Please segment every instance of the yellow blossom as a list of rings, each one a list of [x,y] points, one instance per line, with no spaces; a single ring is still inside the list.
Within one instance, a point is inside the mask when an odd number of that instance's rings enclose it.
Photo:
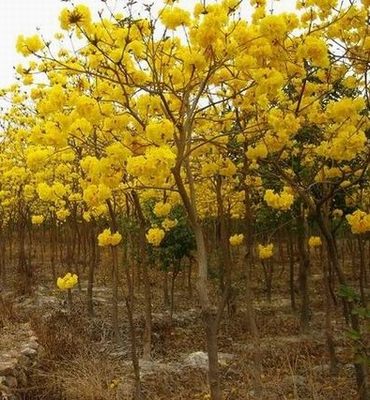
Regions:
[[[294,197],[291,193],[289,188],[288,187],[284,187],[283,191],[279,194],[270,189],[266,190],[264,197],[265,202],[266,201],[267,205],[275,209],[284,210],[289,210],[292,205],[294,201]]]
[[[155,144],[159,145],[165,143],[169,140],[173,138],[174,130],[174,126],[171,121],[167,119],[163,119],[158,121],[154,120],[149,123],[146,128],[145,131],[147,138]]]
[[[298,47],[297,53],[300,57],[309,61],[315,66],[324,67],[328,67],[330,63],[328,55],[328,49],[326,43],[320,38],[310,35],[312,36],[307,36],[304,40],[303,44]]]
[[[56,210],[56,216],[58,220],[64,222],[70,214],[70,211],[67,209],[63,208]]]
[[[190,22],[190,14],[189,12],[178,7],[166,7],[161,11],[160,15],[160,19],[166,28],[173,30],[177,28],[178,26],[183,25],[188,25]]]
[[[244,235],[242,234],[234,234],[229,238],[229,242],[231,246],[237,246],[241,245],[244,239]]]
[[[42,215],[33,215],[31,218],[32,225],[33,224],[38,225],[43,223],[45,219],[46,218]]]
[[[346,218],[351,228],[352,233],[357,234],[361,234],[370,231],[370,214],[367,213],[361,210],[357,210],[351,214],[346,216]]]
[[[274,245],[271,243],[266,245],[258,244],[258,255],[260,259],[267,259],[272,257],[273,255],[273,251]]]
[[[156,203],[153,210],[154,214],[158,217],[163,217],[167,216],[170,212],[172,207],[170,203],[167,203],[159,202],[157,203]]]
[[[112,233],[110,229],[105,229],[103,232],[98,235],[98,245],[102,247],[107,246],[116,246],[120,243],[122,239],[122,235],[118,232]]]
[[[34,35],[26,38],[22,35],[20,35],[17,40],[16,47],[17,51],[23,55],[25,56],[29,56],[30,54],[38,52],[38,51],[43,49],[45,45],[44,43],[38,35]]]
[[[58,277],[57,281],[57,285],[60,290],[68,290],[73,288],[78,282],[78,276],[75,274],[67,273],[63,278],[59,277]]]
[[[322,246],[322,241],[320,237],[318,236],[311,236],[308,241],[308,243],[309,247],[314,248],[314,247],[318,247]]]
[[[165,236],[165,232],[163,229],[157,228],[152,228],[150,229],[149,229],[146,235],[147,241],[154,246],[157,247],[159,246]]]
[[[260,159],[266,158],[268,154],[268,150],[266,146],[262,141],[254,146],[249,146],[246,153],[247,158],[251,160],[256,160],[262,158]]]
[[[91,22],[91,14],[89,8],[83,4],[79,4],[72,10],[66,9],[68,8],[63,9],[59,17],[60,25],[63,30],[68,30],[74,25],[78,25],[82,27],[88,27]]]
[[[170,230],[178,224],[178,223],[177,219],[171,220],[173,219],[165,218],[161,225],[165,231],[169,231]]]

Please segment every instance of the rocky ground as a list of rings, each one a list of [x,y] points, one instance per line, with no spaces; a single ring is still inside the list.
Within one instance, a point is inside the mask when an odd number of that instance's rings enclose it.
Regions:
[[[31,298],[17,299],[14,307],[21,321],[29,321],[6,326],[3,330],[0,352],[0,386],[6,395],[12,387],[18,398],[59,400],[90,399],[130,399],[134,387],[133,380],[125,305],[122,298],[119,305],[121,317],[121,345],[113,344],[110,320],[110,288],[97,286],[94,298],[96,317],[91,320],[84,315],[85,292],[76,290],[74,294],[74,310],[68,311],[62,294],[45,286],[39,286]],[[340,368],[339,374],[333,378],[330,374],[323,330],[323,312],[314,310],[320,301],[319,295],[314,301],[311,328],[307,334],[300,334],[298,317],[291,312],[289,300],[278,293],[270,303],[264,300],[255,303],[256,314],[260,337],[258,343],[249,335],[246,324],[246,312],[241,301],[235,315],[230,318],[225,318],[220,331],[220,363],[223,383],[227,399],[250,400],[262,399],[345,400],[356,398],[355,383],[351,361],[352,353],[349,341],[346,336],[339,309],[335,314],[333,322]],[[179,291],[176,296],[177,306],[170,326],[168,312],[164,311],[158,299],[154,301],[153,326],[153,360],[140,362],[144,398],[152,400],[161,399],[207,399],[207,358],[202,325],[196,300],[187,298],[184,292]],[[264,364],[260,380],[262,387],[256,386],[254,358],[258,347]],[[19,356],[24,360],[28,378],[22,379],[25,374],[14,372]],[[138,337],[142,334],[143,322],[141,310],[137,310],[135,321]],[[43,355],[36,365],[32,358],[39,347],[38,340],[43,347]],[[312,281],[320,281],[316,275]]]

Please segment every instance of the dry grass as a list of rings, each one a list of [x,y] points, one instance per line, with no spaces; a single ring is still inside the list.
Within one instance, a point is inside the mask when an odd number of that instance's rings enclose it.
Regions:
[[[51,314],[46,318],[40,314],[33,316],[32,324],[44,349],[44,354],[38,369],[34,371],[31,384],[26,395],[28,399],[49,400],[112,400],[116,398],[117,379],[124,374],[124,370],[120,364],[103,352],[98,342],[94,341],[95,336],[88,319],[79,313],[68,313],[62,311]]]
[[[118,380],[122,373],[122,368],[118,363],[111,360],[95,354],[86,352],[85,354],[81,354],[69,361],[50,363],[52,368],[45,370],[38,370],[35,374],[35,379],[37,382],[32,390],[37,393],[38,400],[116,400],[116,396]]]
[[[231,317],[225,317],[219,335],[220,351],[235,354],[235,360],[230,364],[221,368],[222,382],[226,400],[341,400],[356,399],[354,376],[351,370],[342,368],[338,377],[333,377],[315,368],[328,363],[325,343],[320,339],[323,329],[321,316],[315,316],[312,325],[314,340],[299,336],[299,319],[290,311],[288,296],[286,278],[275,281],[273,305],[261,300],[257,305],[256,317],[261,339],[263,372],[262,378],[263,395],[258,395],[253,390],[253,367],[251,350],[251,340],[246,322],[243,281],[240,282],[239,310]],[[128,356],[113,359],[108,353],[115,350],[111,340],[109,293],[95,291],[102,297],[106,296],[108,301],[98,303],[96,307],[97,317],[91,320],[85,316],[87,311],[83,309],[86,294],[75,292],[76,313],[55,311],[46,317],[44,310],[39,310],[39,315],[32,315],[32,325],[45,350],[43,358],[25,398],[29,400],[120,400],[132,399],[125,395],[125,385],[131,386],[132,372],[128,357],[130,345],[124,306],[120,304],[121,333]],[[208,385],[205,370],[187,368],[180,371],[154,371],[143,380],[143,400],[207,400]],[[153,357],[164,364],[180,360],[184,354],[205,349],[204,330],[199,316],[196,311],[194,318],[184,319],[182,324],[174,324],[169,331],[165,322],[160,319],[153,324]],[[176,286],[176,312],[198,309],[196,295],[189,297],[186,290],[181,288],[181,275]],[[153,312],[164,314],[161,282],[163,278],[152,271]],[[343,329],[339,308],[335,315],[337,333],[336,344],[347,351],[339,354],[342,365],[351,361],[350,345],[338,335]],[[142,288],[136,290],[135,321],[139,346],[143,328]],[[105,282],[109,287],[109,268],[102,265],[97,272],[98,289],[106,289]],[[319,283],[312,283],[313,312],[322,310]],[[261,288],[256,284],[255,293],[257,299],[265,299]],[[295,337],[300,339],[293,342],[286,339]]]
[[[1,327],[10,322],[16,321],[17,317],[15,312],[13,303],[11,300],[0,294],[0,327]]]

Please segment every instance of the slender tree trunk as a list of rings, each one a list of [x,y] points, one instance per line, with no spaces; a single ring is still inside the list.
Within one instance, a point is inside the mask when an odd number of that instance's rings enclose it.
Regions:
[[[139,221],[140,225],[139,232],[139,240],[140,246],[139,250],[140,258],[140,262],[142,270],[142,275],[144,282],[144,302],[145,300],[144,312],[145,322],[143,340],[143,360],[151,360],[152,330],[152,310],[151,289],[151,285],[149,273],[148,268],[148,261],[146,251],[146,234],[145,236],[146,222],[145,217],[142,211],[139,199],[136,192],[132,193],[136,211]]]
[[[219,233],[218,237],[219,241],[219,251],[220,275],[220,287],[223,297],[226,297],[227,304],[229,312],[235,309],[235,303],[234,305],[235,297],[232,288],[232,284],[231,256],[229,238],[230,237],[227,221],[227,215],[224,206],[224,200],[222,194],[222,177],[218,175],[216,183],[216,194],[218,214],[219,223],[218,225]]]
[[[217,336],[218,328],[224,305],[223,301],[219,303],[218,310],[212,305],[209,297],[208,286],[208,262],[204,234],[198,218],[196,207],[196,195],[191,172],[188,165],[186,171],[189,183],[190,191],[189,195],[180,172],[180,165],[173,169],[173,175],[194,233],[197,247],[198,274],[197,285],[199,299],[202,310],[202,314],[205,328],[207,346],[209,371],[208,372],[211,400],[222,400],[222,394],[218,361],[218,340]]]
[[[169,293],[168,276],[168,272],[169,271],[165,270],[163,272],[163,300],[164,306],[166,309],[170,308],[170,297]]]
[[[191,300],[193,292],[192,287],[192,272],[193,260],[192,256],[189,260],[188,270],[187,279],[187,285],[188,295]]]
[[[359,281],[361,300],[363,307],[367,307],[367,301],[365,293],[366,279],[366,275],[365,254],[365,245],[363,239],[361,235],[359,235],[358,240],[359,251],[360,261],[360,268]]]
[[[323,274],[323,287],[325,307],[325,333],[327,346],[328,348],[330,364],[330,370],[331,374],[336,376],[338,373],[338,361],[335,350],[335,345],[333,333],[332,318],[332,312],[330,292],[329,283],[328,262],[328,257],[325,257],[324,253],[322,248],[320,248],[320,257],[319,264],[321,263]]]
[[[143,360],[151,360],[152,329],[152,315],[151,292],[151,286],[146,257],[145,251],[145,230],[141,229],[140,241],[144,244],[141,250],[142,258],[142,269],[144,284],[144,290],[145,312],[145,322],[143,342]]]
[[[175,284],[176,278],[179,272],[179,269],[175,268],[172,273],[171,285],[171,289],[170,308],[170,315],[171,323],[172,325],[172,320],[175,307],[174,295],[175,289]]]
[[[306,237],[304,217],[304,211],[302,207],[297,218],[297,229],[298,233],[297,237],[297,241],[299,256],[299,278],[301,297],[301,305],[300,316],[301,330],[306,333],[309,328],[310,316],[310,301],[309,297],[308,276],[309,267],[310,263],[309,261],[309,257],[306,246]]]
[[[329,228],[328,223],[323,217],[320,209],[317,209],[316,217],[319,226],[327,244],[328,256],[337,274],[340,285],[347,287],[347,282],[344,273],[341,268],[339,262],[335,240],[332,233]],[[355,362],[354,365],[358,390],[360,396],[360,400],[370,400],[370,393],[368,381],[368,372],[366,362],[359,363]],[[344,310],[344,314],[352,329],[361,334],[360,324],[357,314],[353,312],[353,303],[344,298],[343,297]],[[357,349],[356,359],[365,356],[366,359],[366,349],[364,355],[362,349]]]
[[[87,294],[87,302],[88,314],[91,318],[94,316],[93,293],[94,280],[94,276],[97,262],[96,245],[97,238],[94,226],[91,226],[90,234],[91,250],[91,254],[90,261],[88,267],[88,271]]]
[[[264,261],[262,260],[261,262],[263,271],[264,273],[266,293],[267,299],[269,303],[271,303],[272,297],[272,290],[273,266],[271,261],[269,260]]]
[[[31,293],[32,281],[32,273],[31,260],[28,259],[26,249],[26,236],[27,222],[26,220],[27,216],[23,208],[23,204],[19,204],[18,223],[18,271],[20,279],[20,286],[19,290],[21,295],[28,295]]]
[[[52,278],[55,283],[56,280],[56,268],[57,244],[57,239],[56,226],[53,220],[51,221],[50,234],[50,259],[52,275]]]
[[[197,286],[199,296],[202,309],[202,314],[205,327],[208,358],[209,369],[208,374],[211,396],[211,400],[222,400],[222,394],[219,375],[218,354],[218,345],[217,334],[218,330],[217,317],[217,311],[211,304],[209,299],[207,283],[207,254],[202,229],[198,224],[194,226],[194,230],[197,246],[198,264],[199,272]]]
[[[113,246],[111,249],[112,259],[112,320],[114,339],[115,343],[119,343],[119,331],[118,308],[118,257],[117,246]]]
[[[3,227],[0,227],[0,279],[3,285],[5,286],[6,280],[6,258],[7,254],[6,249],[6,241],[5,236],[3,232]]]
[[[118,250],[117,246],[111,246],[112,264],[112,317],[113,333],[115,342],[118,343],[119,341],[119,330],[118,307],[118,287],[119,283],[118,260]],[[112,232],[118,232],[118,227],[115,211],[111,202],[112,201],[107,200],[107,203],[111,220],[111,228]]]
[[[127,285],[127,294],[125,294],[125,302],[126,306],[129,325],[130,336],[131,346],[131,358],[134,372],[135,380],[135,387],[134,400],[141,400],[142,396],[141,386],[140,369],[139,360],[137,352],[137,342],[134,319],[134,288],[131,275],[130,270],[128,259],[128,245],[126,241],[123,250],[123,262]]]
[[[296,310],[295,287],[294,282],[295,282],[294,269],[295,264],[294,253],[293,241],[291,235],[288,235],[288,244],[289,266],[289,278],[290,298],[291,306],[293,311],[295,312]]]
[[[256,395],[262,397],[263,395],[262,372],[263,374],[262,353],[260,343],[259,331],[257,326],[253,304],[252,277],[252,273],[254,268],[253,261],[254,232],[252,211],[250,195],[248,187],[246,185],[244,188],[245,200],[244,198],[245,214],[244,220],[245,224],[245,249],[244,262],[246,270],[245,290],[246,318],[250,334],[252,338],[253,354],[253,362],[251,370],[254,388]],[[244,175],[246,175],[247,167],[247,161],[245,157],[244,162]]]

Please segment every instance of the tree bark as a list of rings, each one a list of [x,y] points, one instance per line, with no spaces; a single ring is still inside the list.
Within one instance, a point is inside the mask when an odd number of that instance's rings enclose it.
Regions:
[[[338,278],[340,285],[347,287],[347,280],[340,266],[337,253],[337,249],[333,235],[329,228],[328,223],[323,217],[320,209],[317,209],[316,218],[319,226],[327,244],[328,256],[333,266]],[[365,362],[359,363],[355,360],[354,365],[359,396],[360,396],[360,400],[370,400],[370,393],[368,379],[368,371]],[[352,329],[361,334],[360,323],[357,315],[353,311],[353,303],[344,298],[343,297],[344,313],[346,318]],[[357,354],[354,356],[361,358],[363,355],[361,349],[357,349]]]
[[[218,360],[218,342],[217,335],[218,327],[222,312],[223,303],[220,303],[217,311],[212,305],[209,297],[208,288],[208,266],[207,253],[204,235],[202,227],[199,221],[195,205],[196,204],[194,188],[192,184],[191,170],[187,169],[187,173],[189,181],[190,191],[190,196],[185,187],[180,171],[180,166],[173,169],[173,175],[194,233],[196,242],[198,267],[198,273],[197,286],[199,299],[202,310],[203,320],[205,327],[208,357],[208,364],[209,368],[208,373],[211,400],[222,400],[222,392],[220,382],[220,378]]]
[[[96,233],[94,228],[92,225],[90,234],[91,248],[91,254],[90,261],[88,267],[88,272],[87,295],[87,304],[88,314],[90,317],[94,316],[93,293],[94,280],[94,276],[97,263],[96,242],[97,238],[96,237]]]
[[[309,257],[306,246],[306,238],[304,218],[304,212],[303,207],[299,213],[297,219],[297,241],[299,256],[299,280],[301,296],[301,305],[300,316],[301,330],[306,333],[309,328],[310,316],[310,303],[308,281],[308,273],[310,264]]]

